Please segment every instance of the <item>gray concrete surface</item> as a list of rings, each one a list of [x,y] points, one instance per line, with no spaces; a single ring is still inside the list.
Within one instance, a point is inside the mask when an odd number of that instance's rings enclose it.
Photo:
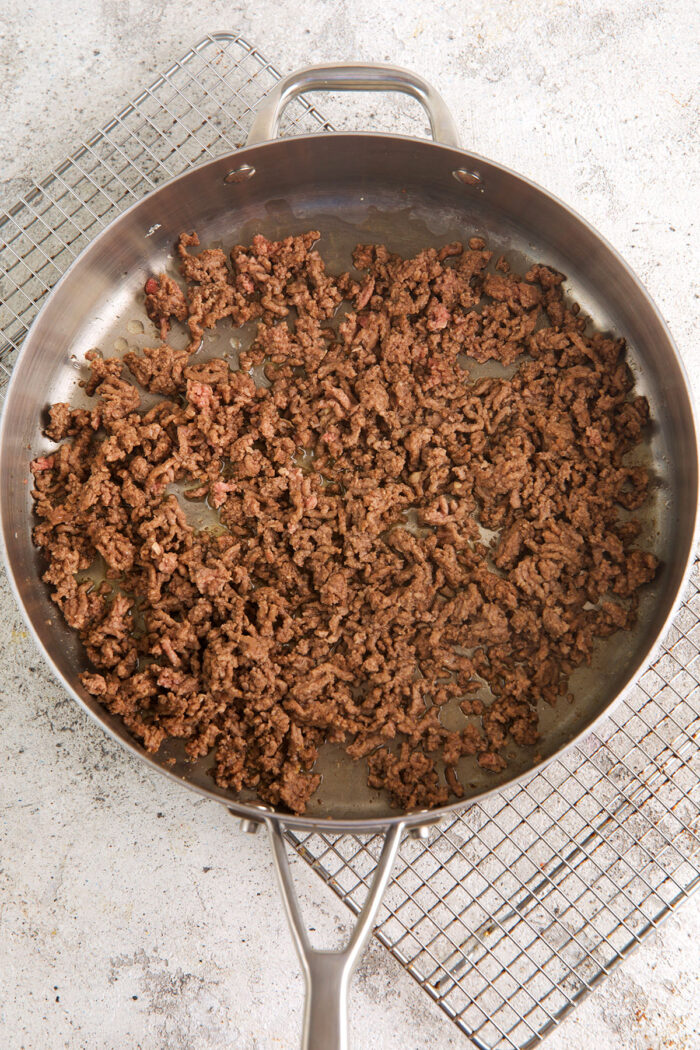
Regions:
[[[465,144],[534,178],[575,206],[622,251],[659,302],[697,384],[700,379],[697,296],[697,51],[698,10],[691,0],[588,0],[578,3],[532,0],[516,3],[343,0],[339,3],[217,0],[199,6],[163,0],[5,0],[0,11],[0,62],[3,102],[0,112],[0,202],[9,203],[140,87],[207,30],[239,30],[286,70],[313,60],[354,59],[392,60],[422,72],[442,90],[463,132]],[[0,1046],[10,1049],[264,1050],[297,1046],[301,1012],[301,980],[274,886],[270,855],[263,839],[242,836],[220,808],[192,797],[144,770],[83,717],[43,668],[2,581],[0,600]],[[691,1050],[700,1046],[699,910],[694,900],[666,924],[547,1041],[548,1050]],[[372,945],[353,986],[354,1050],[464,1048],[468,1043],[379,945]],[[306,912],[325,943],[338,938],[348,923],[341,905],[301,863],[294,864]],[[331,103],[330,115],[349,124],[347,105]],[[390,111],[400,130],[411,131],[409,119]]]

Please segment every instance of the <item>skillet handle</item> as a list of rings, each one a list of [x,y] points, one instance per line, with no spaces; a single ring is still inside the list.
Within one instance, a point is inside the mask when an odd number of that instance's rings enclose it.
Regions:
[[[302,93],[310,91],[395,91],[411,95],[421,103],[429,118],[433,138],[438,142],[456,148],[461,147],[458,132],[449,109],[441,96],[427,81],[412,72],[396,66],[379,64],[334,63],[310,66],[297,71],[279,81],[258,109],[246,145],[250,146],[271,140],[278,136],[280,116],[289,102]]]
[[[306,983],[306,997],[303,1024],[302,1050],[348,1050],[348,994],[351,977],[373,929],[377,913],[387,887],[404,828],[402,823],[392,826],[387,832],[367,898],[347,945],[341,951],[321,951],[312,949],[293,884],[282,827],[279,822],[265,818],[272,846],[274,862],[284,906]]]

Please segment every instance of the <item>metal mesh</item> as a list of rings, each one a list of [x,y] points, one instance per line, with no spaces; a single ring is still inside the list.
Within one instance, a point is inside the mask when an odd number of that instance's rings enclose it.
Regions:
[[[45,295],[84,247],[117,215],[154,188],[196,164],[230,152],[244,144],[255,107],[280,77],[276,69],[253,47],[232,34],[214,34],[203,39],[124,108],[106,126],[85,142],[64,162],[20,199],[0,223],[0,399],[4,392],[14,356]],[[288,105],[282,121],[282,134],[318,131],[329,127],[314,107],[302,99]]]
[[[700,763],[697,739],[700,726],[700,575],[696,564],[690,589],[659,658],[601,730],[524,784],[470,807],[432,832],[429,841],[404,841],[376,935],[458,1026],[482,1049],[534,1047],[700,880]],[[19,202],[0,223],[0,398],[18,348],[44,296],[78,253],[117,214],[159,184],[200,161],[231,151],[244,141],[255,107],[280,75],[255,48],[231,34],[216,34],[203,39]],[[362,906],[379,848],[378,838],[289,835],[296,848],[355,912]],[[315,108],[300,99],[286,110],[285,133],[330,128]]]

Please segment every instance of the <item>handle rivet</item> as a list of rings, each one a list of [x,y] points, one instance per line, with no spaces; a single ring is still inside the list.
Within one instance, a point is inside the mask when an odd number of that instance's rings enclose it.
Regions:
[[[474,186],[481,184],[481,176],[479,172],[463,168],[460,168],[453,171],[453,177],[460,182],[466,185]]]
[[[255,173],[256,169],[252,166],[245,164],[237,169],[234,169],[228,172],[224,178],[224,183],[238,183],[243,182],[252,177]]]
[[[418,825],[418,826],[410,828],[408,832],[409,837],[415,840],[425,841],[429,839],[431,834],[432,828],[430,825]]]

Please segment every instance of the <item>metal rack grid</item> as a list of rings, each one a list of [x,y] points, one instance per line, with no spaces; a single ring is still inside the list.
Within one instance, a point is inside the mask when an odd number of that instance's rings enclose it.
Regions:
[[[43,180],[35,184],[4,217],[0,213],[0,399],[4,391],[16,352],[45,295],[86,245],[115,217],[154,188],[194,165],[238,149],[245,142],[255,107],[281,76],[255,48],[232,34],[220,33],[205,37],[158,78]],[[312,104],[297,99],[286,108],[282,123],[282,134],[310,132],[331,129]]]
[[[486,1050],[522,1050],[534,1046],[700,882],[700,574],[697,562],[690,587],[660,656],[601,730],[525,783],[472,806],[433,830],[428,841],[405,840],[375,935],[477,1046]],[[20,344],[45,295],[81,250],[112,218],[157,185],[199,162],[230,151],[243,143],[256,105],[280,77],[277,70],[254,48],[235,35],[222,33],[205,37],[15,205],[0,223],[0,400]],[[356,913],[361,908],[379,848],[379,839],[289,834],[297,850]],[[331,130],[314,106],[300,99],[287,109],[284,132]]]

